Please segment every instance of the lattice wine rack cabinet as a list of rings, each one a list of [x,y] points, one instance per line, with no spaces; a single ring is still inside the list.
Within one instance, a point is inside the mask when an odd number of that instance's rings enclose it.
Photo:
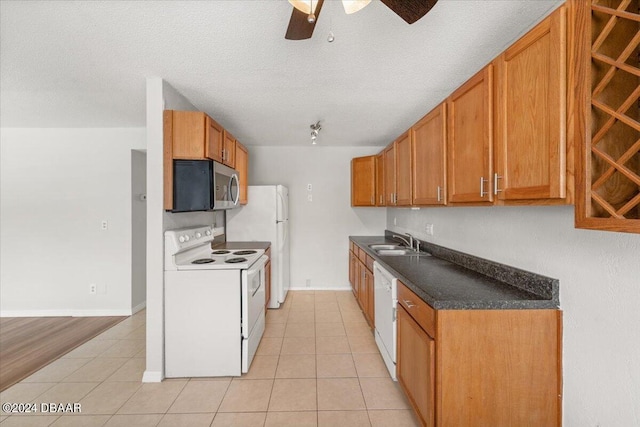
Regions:
[[[576,227],[640,233],[640,0],[574,0],[574,53],[575,57],[573,83],[577,114],[574,118],[577,168],[576,185]]]

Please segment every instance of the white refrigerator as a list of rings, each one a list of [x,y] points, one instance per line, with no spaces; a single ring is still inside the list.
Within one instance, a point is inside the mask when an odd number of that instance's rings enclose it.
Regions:
[[[271,297],[268,308],[278,308],[285,300],[287,292],[290,286],[289,211],[288,188],[281,185],[248,186],[248,204],[240,208],[227,211],[226,234],[228,241],[271,241],[271,266],[272,272]]]

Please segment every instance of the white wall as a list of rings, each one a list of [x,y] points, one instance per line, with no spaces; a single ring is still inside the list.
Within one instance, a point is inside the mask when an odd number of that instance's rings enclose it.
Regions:
[[[1,164],[0,219],[0,312],[2,316],[125,315],[131,312],[131,149],[145,148],[145,128],[112,129],[0,129]],[[98,294],[90,295],[88,286],[96,283]],[[100,229],[102,220],[108,221],[108,230]]]
[[[384,209],[368,208],[351,208],[350,203],[350,158],[377,153],[380,147],[326,147],[309,145],[304,147],[277,147],[249,146],[249,184],[254,185],[282,184],[288,187],[290,192],[291,276],[291,286],[295,288],[305,287],[309,279],[311,289],[324,289],[348,288],[348,235],[379,235],[385,226],[386,214]],[[307,201],[308,193],[312,193],[312,202]],[[312,192],[307,192],[307,186],[312,183]]]
[[[146,201],[141,197],[146,196],[146,152],[139,150],[131,150],[131,168],[132,172],[131,183],[132,222],[131,226],[132,240],[132,262],[131,279],[132,283],[131,296],[131,303],[134,312],[143,309],[146,305]]]
[[[434,208],[415,211],[407,209],[388,209],[388,228],[395,231],[411,232],[425,240],[464,252],[559,279],[561,308],[564,312],[564,426],[640,426],[640,235],[620,233],[580,230],[573,228],[573,207],[475,207],[471,208]],[[434,223],[434,236],[426,236],[423,232],[425,223]]]

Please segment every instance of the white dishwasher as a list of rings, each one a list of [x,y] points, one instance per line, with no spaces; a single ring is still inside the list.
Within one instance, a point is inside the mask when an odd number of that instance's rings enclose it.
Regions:
[[[374,290],[375,312],[375,340],[389,372],[393,380],[396,380],[396,341],[397,335],[396,320],[397,298],[397,279],[380,265],[377,261],[374,261]]]

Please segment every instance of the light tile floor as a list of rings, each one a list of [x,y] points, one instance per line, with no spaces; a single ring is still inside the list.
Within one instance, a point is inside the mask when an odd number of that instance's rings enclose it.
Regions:
[[[398,384],[390,379],[371,333],[353,295],[349,292],[317,291],[291,291],[283,308],[268,311],[266,330],[249,372],[241,377],[227,378],[191,378],[166,380],[161,383],[141,383],[145,362],[145,311],[137,313],[0,394],[0,402],[59,403],[81,403],[81,414],[58,414],[10,415],[0,412],[0,427],[22,426],[109,426],[189,426],[238,427],[263,426],[350,426],[419,426]]]

